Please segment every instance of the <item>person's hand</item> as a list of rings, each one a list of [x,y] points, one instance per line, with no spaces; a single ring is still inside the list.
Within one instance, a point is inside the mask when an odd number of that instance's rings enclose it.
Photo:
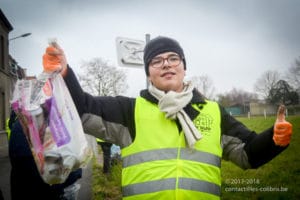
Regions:
[[[51,73],[56,71],[60,72],[63,76],[66,74],[67,68],[67,61],[63,50],[56,42],[52,42],[46,49],[45,53],[43,56],[43,67],[45,72]]]
[[[292,132],[292,124],[286,121],[285,118],[285,107],[286,106],[280,105],[278,109],[276,122],[275,122],[274,126],[274,130],[273,139],[274,143],[279,146],[286,146],[290,143]]]

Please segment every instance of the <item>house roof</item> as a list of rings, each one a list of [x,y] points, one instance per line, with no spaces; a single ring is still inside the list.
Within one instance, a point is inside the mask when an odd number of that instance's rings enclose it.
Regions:
[[[13,30],[13,27],[8,20],[0,8],[0,18],[1,20],[7,28],[9,33],[11,31]]]

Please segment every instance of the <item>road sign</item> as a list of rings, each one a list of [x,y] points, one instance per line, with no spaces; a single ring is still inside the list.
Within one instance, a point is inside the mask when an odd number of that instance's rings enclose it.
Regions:
[[[120,66],[133,67],[139,67],[143,66],[143,50],[145,45],[145,41],[119,37],[116,38],[116,42],[117,52],[118,62]]]

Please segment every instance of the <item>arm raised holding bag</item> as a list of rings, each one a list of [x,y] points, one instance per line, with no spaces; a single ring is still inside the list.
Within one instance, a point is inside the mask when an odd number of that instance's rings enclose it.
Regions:
[[[68,90],[62,77],[59,73],[64,74],[67,70],[67,62],[63,50],[56,43],[52,43],[46,50],[43,59],[44,72],[40,74],[36,80],[19,80],[17,81],[12,101],[12,107],[18,116],[18,120],[13,127],[9,148],[12,165],[11,187],[14,194],[13,198],[17,199],[24,198],[34,198],[42,194],[40,198],[47,199],[61,199],[61,196],[65,196],[77,191],[79,185],[75,183],[77,179],[81,177],[81,168],[87,164],[92,155],[92,152],[87,143],[78,114]],[[32,184],[27,184],[30,178]]]

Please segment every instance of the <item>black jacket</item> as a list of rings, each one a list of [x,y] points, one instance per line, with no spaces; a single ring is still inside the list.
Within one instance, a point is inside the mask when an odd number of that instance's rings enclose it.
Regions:
[[[135,135],[135,123],[134,118],[135,102],[135,98],[131,98],[122,96],[112,97],[105,97],[93,96],[83,91],[72,70],[69,66],[67,75],[64,78],[82,120],[85,132],[86,132],[104,140],[118,145],[122,148],[128,146],[134,141]],[[221,131],[222,137],[220,142],[223,148],[223,158],[231,161],[244,169],[251,168],[256,168],[268,162],[286,148],[284,148],[275,145],[272,139],[273,135],[273,126],[259,134],[251,131],[241,123],[227,113],[224,108],[220,106],[221,116]],[[197,116],[198,112],[191,106],[192,102],[201,106],[205,106],[205,99],[198,91],[194,90],[191,102],[184,109],[191,119]],[[159,102],[146,90],[141,91],[140,96],[151,102],[155,103]]]

